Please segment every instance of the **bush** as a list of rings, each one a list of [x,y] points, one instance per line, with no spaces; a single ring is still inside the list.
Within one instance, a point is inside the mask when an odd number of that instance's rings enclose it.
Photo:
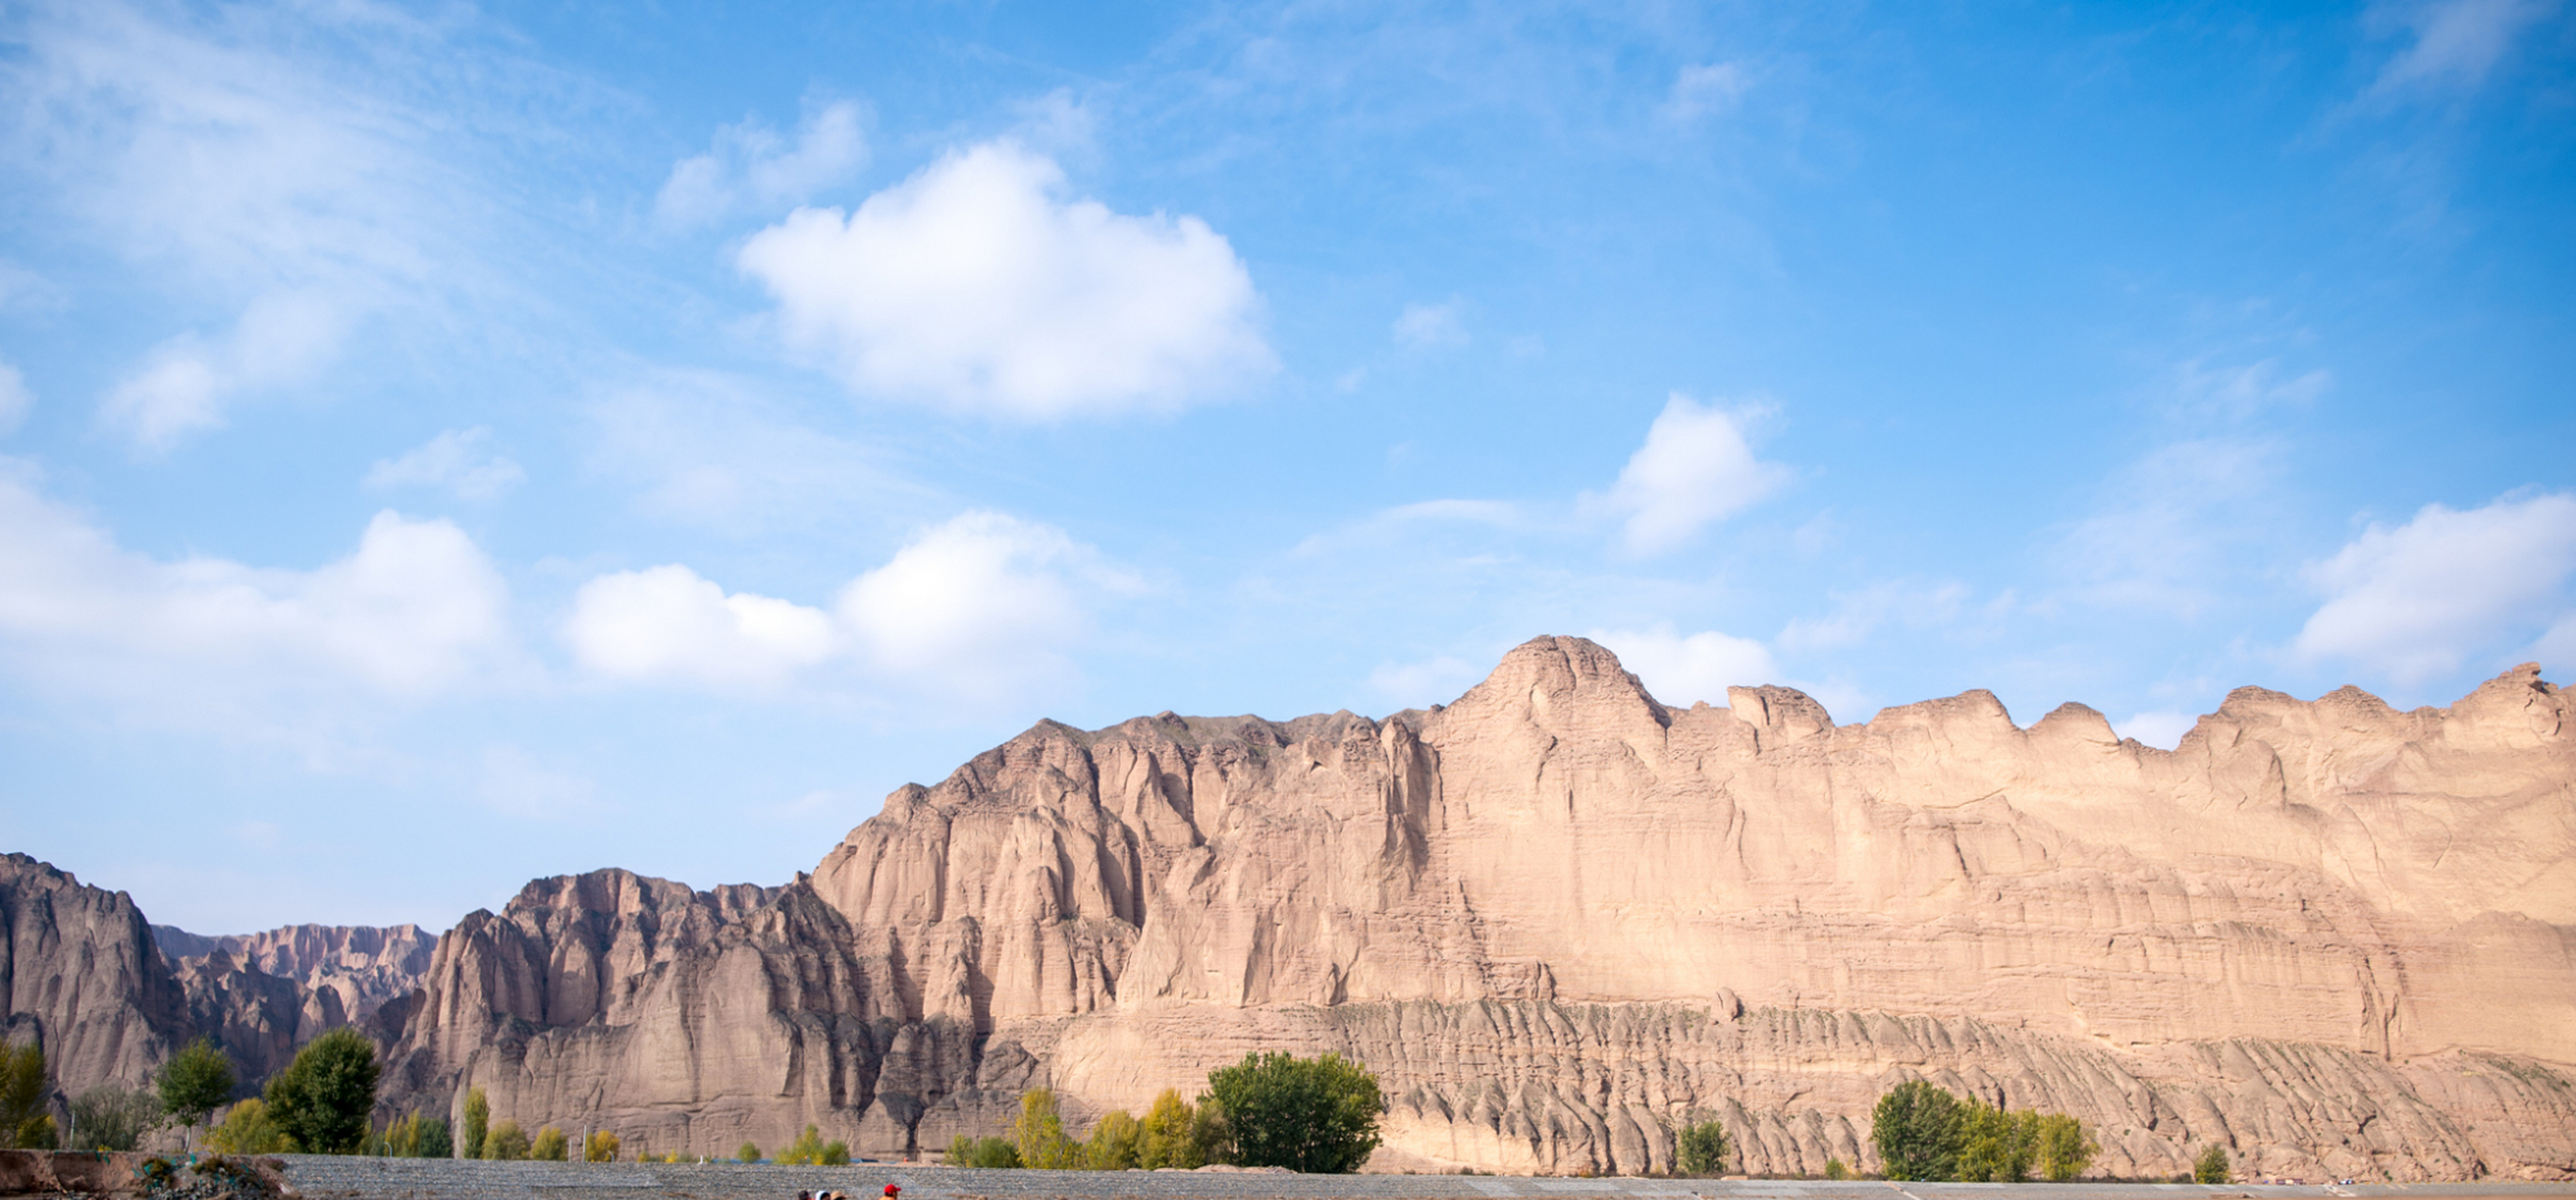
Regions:
[[[1092,1170],[1125,1170],[1138,1165],[1141,1125],[1125,1110],[1116,1110],[1107,1114],[1095,1125],[1090,1139],[1084,1149],[1085,1166]]]
[[[790,1146],[779,1154],[777,1162],[788,1165],[816,1165],[824,1148],[817,1126],[809,1124],[801,1135],[792,1142]]]
[[[2004,1110],[1978,1102],[1962,1100],[1924,1080],[1904,1082],[1881,1099],[1873,1115],[1872,1140],[1881,1155],[1887,1179],[2016,1183],[2027,1179],[2034,1169],[2057,1183],[2078,1178],[2099,1149],[2074,1117],[2026,1110]]]
[[[264,1100],[254,1097],[235,1103],[228,1111],[223,1121],[208,1132],[204,1140],[205,1147],[219,1153],[233,1155],[266,1155],[284,1152],[288,1145],[286,1136],[271,1117]]]
[[[1926,1081],[1914,1080],[1901,1083],[1880,1099],[1873,1112],[1871,1138],[1880,1155],[1886,1177],[1892,1180],[1941,1180],[1949,1178],[1956,1165],[1964,1106],[1954,1095]]]
[[[1019,1168],[1021,1164],[1015,1147],[1008,1141],[998,1137],[977,1138],[960,1133],[952,1142],[947,1152],[946,1160],[948,1164],[991,1169]]]
[[[504,1120],[491,1128],[485,1140],[480,1158],[494,1161],[514,1161],[528,1159],[532,1145],[527,1135],[515,1120]]]
[[[1675,1168],[1678,1173],[1689,1176],[1709,1176],[1722,1174],[1728,1151],[1727,1140],[1722,1125],[1713,1119],[1684,1126],[1677,1134],[1675,1141]]]
[[[1838,1158],[1828,1157],[1825,1169],[1825,1175],[1828,1180],[1842,1181],[1852,1177],[1849,1168]]]
[[[1232,1159],[1241,1166],[1279,1166],[1306,1173],[1346,1173],[1356,1170],[1379,1144],[1378,1118],[1385,1104],[1376,1078],[1359,1065],[1329,1053],[1315,1059],[1299,1059],[1281,1052],[1255,1053],[1236,1065],[1210,1072],[1210,1097],[1221,1114],[1223,1135],[1230,1141]]]
[[[79,1144],[73,1149],[123,1151],[136,1150],[142,1137],[161,1122],[161,1104],[151,1093],[103,1086],[88,1090],[68,1104],[73,1136]]]
[[[559,1128],[550,1125],[542,1129],[531,1144],[528,1153],[528,1159],[539,1161],[568,1161],[569,1141],[567,1135]]]
[[[754,1143],[747,1141],[738,1147],[735,1160],[741,1163],[755,1163],[761,1160],[762,1153],[759,1147]]]
[[[51,1149],[55,1127],[46,1110],[47,1076],[45,1057],[42,1048],[32,1043],[0,1053],[0,1148]]]
[[[267,1083],[266,1098],[270,1115],[298,1151],[317,1154],[350,1154],[361,1150],[367,1137],[378,1075],[373,1045],[354,1028],[345,1026],[330,1030],[304,1047],[290,1065]]]
[[[1972,1101],[1962,1114],[1960,1147],[1952,1177],[1960,1181],[2008,1183],[2025,1182],[2036,1153],[2039,1114],[2029,1110],[2010,1112]]]
[[[420,1158],[448,1158],[453,1149],[446,1121],[441,1118],[425,1117],[415,1112],[393,1122],[380,1133],[371,1133],[365,1151],[369,1155],[385,1157]]]
[[[1009,1134],[1021,1166],[1037,1169],[1075,1169],[1081,1165],[1080,1147],[1063,1130],[1056,1098],[1050,1089],[1036,1088],[1023,1092],[1021,1112]]]
[[[1206,1149],[1197,1137],[1197,1109],[1172,1089],[1166,1089],[1157,1096],[1140,1125],[1136,1166],[1150,1170],[1168,1167],[1192,1169],[1207,1163]]]
[[[594,1163],[616,1162],[622,1141],[611,1131],[595,1131],[586,1138],[584,1148],[584,1161]]]
[[[484,1152],[489,1126],[490,1107],[485,1092],[478,1086],[469,1090],[464,1102],[462,1116],[464,1137],[459,1156],[466,1159],[480,1159],[485,1157]]]
[[[230,1059],[202,1036],[178,1051],[162,1067],[156,1084],[160,1106],[186,1131],[205,1121],[212,1111],[229,1099],[238,1081]]]
[[[849,1165],[851,1158],[847,1144],[839,1140],[834,1140],[825,1144],[821,1151],[819,1160],[822,1165]]]
[[[2200,1184],[2225,1184],[2231,1182],[2229,1160],[2224,1148],[2216,1144],[2210,1144],[2194,1163],[2193,1182]]]

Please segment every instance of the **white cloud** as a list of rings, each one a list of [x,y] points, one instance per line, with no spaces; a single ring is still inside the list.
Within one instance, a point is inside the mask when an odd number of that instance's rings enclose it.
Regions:
[[[843,101],[807,109],[792,143],[757,118],[719,128],[709,151],[678,161],[657,197],[656,216],[667,225],[688,226],[712,222],[744,209],[774,209],[803,202],[819,192],[850,179],[868,160],[863,111],[855,102]]]
[[[1076,674],[1069,653],[1089,633],[1091,605],[1101,594],[1134,591],[1133,581],[1102,564],[1095,552],[1052,527],[979,510],[933,527],[842,589],[830,610],[748,593],[730,593],[680,564],[600,576],[581,587],[563,636],[582,666],[611,679],[774,693],[833,665],[908,690],[988,702],[1005,702],[1066,683]]]
[[[1607,495],[1585,494],[1581,506],[1590,511],[1624,516],[1624,545],[1631,554],[1653,555],[1679,548],[1706,527],[1756,503],[1791,477],[1786,467],[1757,461],[1739,423],[1750,412],[1730,412],[1674,393]]]
[[[251,303],[228,334],[210,343],[194,333],[181,334],[157,346],[142,369],[114,386],[99,410],[103,424],[127,437],[137,452],[163,454],[190,436],[221,427],[241,394],[305,380],[335,353],[346,330],[347,315],[336,301],[311,291],[268,294]]]
[[[2214,411],[2232,417],[2245,417],[2272,405],[2306,405],[2333,387],[2332,372],[2317,368],[2284,380],[2277,358],[2236,366],[2212,366],[2206,358],[2183,362],[2177,369],[2177,393],[2185,407]]]
[[[1064,174],[1053,161],[1006,139],[949,154],[897,186],[870,197],[856,212],[803,208],[748,240],[738,262],[776,297],[788,342],[827,359],[856,392],[934,404],[957,411],[1038,420],[1178,406],[1225,392],[1273,369],[1276,361],[1254,325],[1258,301],[1248,273],[1227,242],[1196,217],[1124,216],[1092,200],[1063,200]]]
[[[15,431],[27,417],[34,405],[34,394],[26,387],[22,373],[13,365],[0,361],[0,435],[5,435]]]
[[[1708,631],[1682,636],[1666,624],[1643,630],[1595,631],[1587,636],[1616,653],[1625,667],[1639,676],[1650,692],[1667,705],[1685,707],[1700,701],[1723,704],[1729,686],[1758,686],[1779,681],[1781,674],[1768,648],[1759,641]]]
[[[2372,91],[2383,94],[2412,87],[2451,86],[2472,89],[2482,82],[2511,48],[2516,35],[2548,14],[2555,6],[2554,0],[2432,0],[2424,3],[2384,6],[2374,16],[2383,24],[2401,24],[2413,30],[2415,42],[2384,66]]]
[[[2373,524],[2332,558],[2309,568],[2310,578],[2330,597],[2306,623],[2293,646],[2304,658],[2348,658],[2402,683],[2415,683],[2458,669],[2466,660],[2523,645],[2539,631],[2576,614],[2566,583],[2576,571],[2576,495],[2560,493],[2506,501],[2463,512],[2428,504],[2410,523],[2392,528]]]
[[[1393,324],[1392,332],[1396,342],[1419,350],[1465,345],[1470,339],[1463,324],[1463,302],[1454,298],[1439,304],[1408,303]]]
[[[1743,67],[1733,62],[1685,65],[1678,74],[1665,106],[1666,115],[1677,121],[1686,121],[1732,109],[1751,85],[1752,80]]]
[[[493,565],[462,531],[446,521],[414,521],[387,510],[370,521],[352,555],[311,570],[262,569],[211,557],[162,562],[118,548],[108,533],[38,494],[23,470],[0,477],[0,586],[0,650],[19,672],[53,687],[178,708],[204,704],[234,706],[276,693],[325,693],[351,689],[408,699],[457,690],[504,663],[510,652],[507,587]]]
[[[1135,590],[1136,583],[1099,563],[1095,554],[1054,528],[990,512],[968,512],[930,530],[897,553],[887,564],[856,579],[839,597],[838,611],[877,669],[934,690],[993,700],[1057,684],[1074,674],[1067,651],[1089,631],[1086,592]]]
[[[524,470],[512,459],[493,453],[491,430],[483,425],[466,429],[444,431],[426,443],[398,457],[377,460],[363,482],[372,489],[411,486],[440,487],[467,501],[493,500],[524,479]]]
[[[2276,471],[2274,450],[2269,445],[2220,438],[2180,442],[2158,447],[2108,481],[2104,509],[2067,527],[2050,560],[2070,576],[2077,596],[2091,603],[2191,617],[2224,600],[2228,575],[2241,569],[2247,547],[2261,545],[2271,532],[2265,491]]]
[[[683,565],[668,565],[595,577],[579,589],[564,636],[579,663],[605,676],[628,681],[674,682],[732,690],[767,691],[785,684],[798,672],[828,660],[841,650],[843,638],[829,615],[820,610],[750,593],[729,594]]]
[[[2132,738],[2145,745],[2170,750],[2176,747],[2181,737],[2197,724],[2198,715],[2171,711],[2152,711],[2138,713],[2114,723],[2115,732],[2124,737]]]

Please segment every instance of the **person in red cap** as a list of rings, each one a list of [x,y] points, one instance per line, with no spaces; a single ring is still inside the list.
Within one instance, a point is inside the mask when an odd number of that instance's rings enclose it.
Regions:
[[[899,1196],[901,1188],[897,1185],[890,1183],[884,1189],[883,1195],[890,1199]]]

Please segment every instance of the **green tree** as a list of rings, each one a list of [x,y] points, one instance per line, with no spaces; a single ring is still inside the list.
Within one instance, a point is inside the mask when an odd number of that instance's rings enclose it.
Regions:
[[[819,1161],[822,1165],[848,1165],[850,1161],[850,1152],[846,1142],[837,1139],[826,1143],[821,1150]]]
[[[1872,1141],[1880,1155],[1887,1178],[1894,1180],[1940,1180],[1949,1178],[1956,1166],[1966,1105],[1950,1093],[1924,1080],[1902,1082],[1880,1099],[1873,1112]]]
[[[1022,1166],[1035,1169],[1075,1169],[1079,1167],[1081,1148],[1063,1129],[1057,1100],[1051,1089],[1035,1088],[1023,1092],[1021,1113],[1011,1126],[1010,1137]]]
[[[47,1076],[45,1056],[41,1047],[32,1042],[0,1053],[0,1148],[37,1149],[52,1148],[54,1126],[47,1108]]]
[[[559,1128],[550,1125],[543,1128],[530,1145],[528,1156],[531,1160],[560,1162],[568,1160],[569,1140],[566,1134]]]
[[[824,1147],[817,1126],[809,1124],[801,1135],[792,1142],[790,1146],[779,1154],[777,1162],[788,1165],[815,1165],[819,1159]]]
[[[1140,1125],[1136,1165],[1147,1170],[1167,1168],[1193,1169],[1206,1163],[1205,1149],[1197,1136],[1197,1110],[1174,1089],[1166,1089],[1157,1096]]]
[[[482,1159],[489,1129],[490,1107],[484,1089],[476,1087],[470,1089],[464,1103],[462,1116],[464,1137],[460,1157],[467,1159]]]
[[[1954,1166],[1950,1178],[1960,1181],[2010,1183],[2026,1181],[2036,1154],[2040,1115],[2032,1111],[2006,1111],[1971,1100],[1962,1111]]]
[[[1126,1110],[1116,1110],[1105,1115],[1095,1126],[1084,1151],[1085,1166],[1092,1170],[1125,1170],[1138,1165],[1142,1126]]]
[[[1713,1119],[1686,1125],[1677,1132],[1675,1140],[1675,1168],[1678,1173],[1688,1176],[1711,1176],[1721,1174],[1730,1148],[1721,1122]]]
[[[1385,1105],[1377,1079],[1358,1064],[1329,1053],[1315,1059],[1299,1059],[1282,1052],[1252,1053],[1235,1066],[1220,1068],[1210,1074],[1210,1096],[1222,1114],[1234,1161],[1243,1166],[1279,1166],[1306,1173],[1345,1173],[1355,1171],[1379,1145],[1378,1118]]]
[[[2225,1184],[2231,1182],[2229,1157],[2223,1147],[2214,1143],[2207,1147],[2194,1164],[2193,1179],[2196,1184]]]
[[[280,1153],[287,1148],[287,1137],[270,1116],[264,1100],[254,1096],[232,1105],[224,1119],[207,1133],[204,1144],[210,1149],[225,1154],[261,1155]]]
[[[2039,1117],[2035,1169],[2051,1182],[2070,1182],[2080,1177],[2099,1148],[2076,1118],[2060,1114],[2050,1114]]]
[[[946,1161],[952,1165],[992,1169],[1019,1168],[1021,1164],[1015,1147],[1007,1140],[997,1137],[978,1138],[962,1133],[956,1136],[947,1151]]]
[[[611,1131],[594,1131],[586,1138],[584,1148],[584,1161],[592,1163],[607,1163],[617,1161],[617,1155],[621,1147],[621,1139]]]
[[[304,1047],[286,1069],[270,1080],[265,1090],[271,1118],[283,1129],[297,1150],[315,1154],[350,1154],[361,1150],[369,1132],[369,1117],[374,1104],[378,1072],[373,1045],[353,1027],[344,1026],[328,1031]]]
[[[136,1149],[143,1136],[160,1123],[161,1107],[150,1093],[103,1086],[88,1090],[68,1103],[72,1133],[79,1143],[74,1149],[125,1151]]]
[[[163,1065],[156,1083],[160,1105],[183,1129],[183,1147],[185,1133],[207,1119],[213,1110],[229,1099],[238,1080],[230,1059],[207,1038],[200,1037],[178,1051]]]
[[[505,1119],[490,1129],[482,1147],[481,1159],[495,1161],[516,1161],[528,1158],[531,1148],[530,1138],[515,1120]]]
[[[736,1160],[742,1163],[755,1163],[761,1160],[762,1153],[759,1147],[754,1143],[747,1141],[737,1149]]]

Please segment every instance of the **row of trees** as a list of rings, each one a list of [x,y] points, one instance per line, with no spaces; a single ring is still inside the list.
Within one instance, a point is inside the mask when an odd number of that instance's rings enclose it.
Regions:
[[[2053,1182],[2072,1181],[2084,1171],[2099,1148],[2074,1117],[2026,1110],[2007,1111],[1975,1100],[1965,1100],[1924,1080],[1903,1082],[1880,1099],[1873,1113],[1872,1138],[1889,1180],[2023,1182],[2036,1174]]]
[[[1064,1129],[1057,1098],[1049,1088],[1028,1090],[1007,1138],[959,1135],[947,1150],[948,1162],[979,1167],[1091,1170],[1193,1168],[1211,1163],[1283,1167],[1309,1173],[1354,1172],[1380,1143],[1378,1120],[1385,1104],[1375,1075],[1334,1053],[1307,1060],[1276,1052],[1248,1054],[1242,1062],[1210,1072],[1208,1090],[1192,1103],[1173,1089],[1162,1091],[1141,1121],[1122,1109],[1097,1121],[1088,1140],[1075,1140]]]
[[[68,1100],[69,1131],[60,1131],[47,1107],[47,1063],[42,1048],[34,1043],[0,1049],[0,1147],[50,1149],[68,1139],[77,1149],[132,1150],[154,1129],[171,1126],[192,1129],[229,1096],[237,1081],[228,1058],[202,1038],[173,1054],[148,1089],[130,1090],[108,1085],[94,1088]]]

